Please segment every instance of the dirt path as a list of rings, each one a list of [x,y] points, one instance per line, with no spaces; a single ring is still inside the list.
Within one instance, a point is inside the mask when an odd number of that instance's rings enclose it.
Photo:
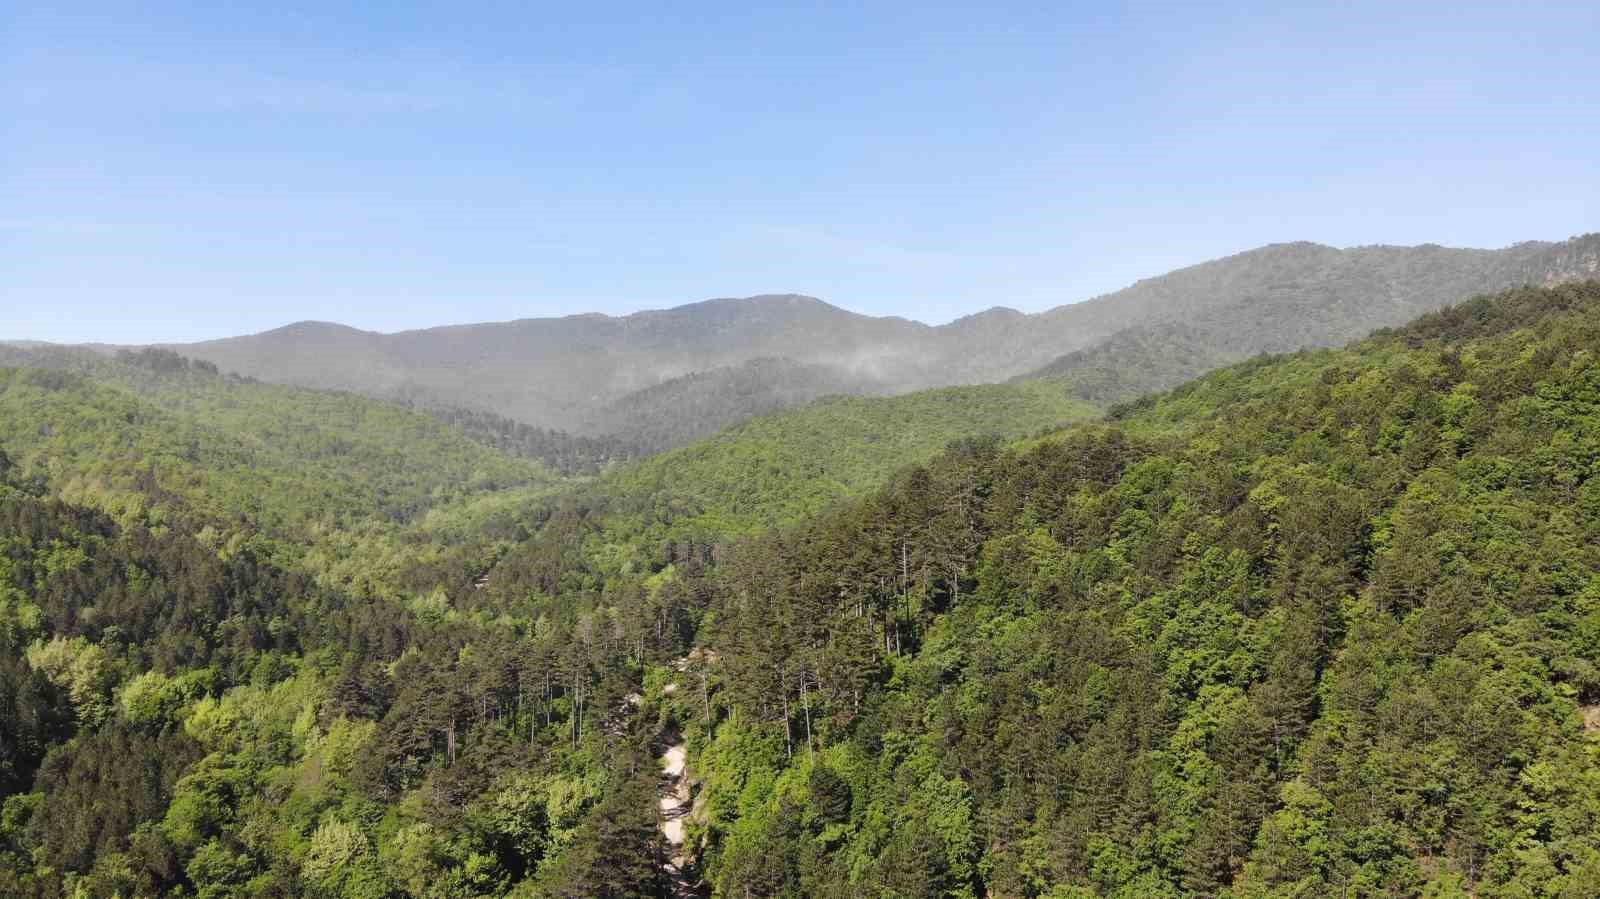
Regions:
[[[662,775],[659,803],[659,828],[669,848],[669,857],[663,864],[663,870],[672,885],[672,895],[684,897],[701,895],[685,870],[691,860],[685,849],[685,834],[684,819],[692,809],[690,783],[685,774],[686,748],[682,740],[675,740],[661,757]]]

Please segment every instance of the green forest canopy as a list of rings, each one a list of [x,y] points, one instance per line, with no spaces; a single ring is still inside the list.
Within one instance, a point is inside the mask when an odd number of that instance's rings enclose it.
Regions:
[[[1346,348],[1258,358],[1042,436],[1033,420],[1082,414],[1054,392],[919,396],[945,420],[1029,439],[964,439],[924,464],[896,464],[951,435],[933,426],[883,453],[861,449],[867,433],[900,440],[857,399],[766,419],[543,501],[549,474],[476,446],[423,417],[373,407],[332,433],[274,430],[276,422],[324,415],[310,398],[283,415],[226,411],[228,402],[300,404],[222,381],[172,393],[34,369],[3,374],[0,485],[0,892],[8,895],[383,896],[654,896],[662,892],[654,762],[663,734],[683,734],[698,787],[688,830],[707,889],[721,896],[1588,896],[1600,873],[1600,485],[1600,285],[1591,283],[1477,299]]]

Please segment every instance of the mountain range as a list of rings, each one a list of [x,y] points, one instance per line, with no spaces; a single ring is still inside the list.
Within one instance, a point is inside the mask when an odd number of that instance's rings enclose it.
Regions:
[[[1340,344],[1467,297],[1526,284],[1546,285],[1600,274],[1600,233],[1556,243],[1532,241],[1497,250],[1382,246],[1342,249],[1306,242],[1275,244],[1177,270],[1107,295],[1029,315],[1000,305],[937,327],[902,318],[861,315],[800,294],[717,299],[618,317],[590,314],[455,326],[382,334],[324,322],[301,322],[263,333],[166,347],[239,374],[274,383],[345,390],[422,407],[490,413],[542,429],[616,438],[620,455],[637,456],[678,446],[747,418],[830,395],[888,395],[935,387],[1037,378],[1058,380],[1072,397],[1105,404],[1131,399],[1252,355]]]

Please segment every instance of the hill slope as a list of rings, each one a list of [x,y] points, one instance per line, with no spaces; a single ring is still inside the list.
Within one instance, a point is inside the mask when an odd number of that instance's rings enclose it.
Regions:
[[[1101,403],[1120,401],[1167,388],[1253,354],[1341,344],[1381,326],[1395,325],[1468,296],[1526,284],[1545,285],[1600,275],[1600,237],[1598,233],[1559,244],[1523,244],[1498,252],[1454,250],[1437,247],[1372,247],[1341,251],[1306,243],[1271,247],[1149,281],[1139,302],[1166,310],[1089,346],[1062,356],[1026,376],[1057,378],[1082,398]],[[1210,299],[1192,312],[1181,312],[1198,292]]]
[[[166,351],[150,350],[113,360],[69,350],[0,350],[0,364],[30,366],[0,369],[0,443],[20,477],[33,479],[55,496],[112,513],[119,521],[152,527],[179,524],[192,530],[209,525],[225,542],[232,533],[259,532],[275,543],[287,559],[305,557],[319,573],[337,574],[358,556],[375,569],[380,555],[387,575],[420,553],[397,545],[402,532],[442,526],[452,516],[475,516],[473,504],[500,505],[513,496],[527,501],[555,489],[561,480],[545,466],[484,447],[434,418],[361,396],[242,381]]]
[[[1600,603],[1600,282],[1480,298],[1349,347],[1256,359],[1120,410],[1113,424],[1078,427],[1013,449],[967,447],[905,473],[861,502],[737,548],[721,561],[705,634],[718,686],[707,725],[699,695],[675,701],[702,784],[703,868],[718,891],[758,882],[810,895],[1222,896],[1585,895],[1600,876]]]
[[[954,440],[990,436],[1017,437],[1095,415],[1095,410],[1048,384],[948,387],[893,397],[839,397],[752,419],[697,442],[609,473],[595,484],[591,493],[606,498],[616,528],[628,533],[642,526],[714,539],[791,520],[820,509],[837,499],[872,488],[908,462],[927,457]]]

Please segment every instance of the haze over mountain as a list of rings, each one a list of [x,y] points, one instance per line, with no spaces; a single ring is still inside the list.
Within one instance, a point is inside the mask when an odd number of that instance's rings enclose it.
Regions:
[[[718,299],[619,317],[589,314],[379,334],[330,323],[303,322],[255,335],[173,346],[185,355],[270,382],[345,390],[432,407],[454,407],[491,412],[531,425],[593,435],[613,435],[644,453],[667,448],[751,416],[833,394],[889,394],[933,387],[1043,376],[1061,379],[1075,396],[1102,403],[1128,399],[1254,354],[1339,344],[1472,295],[1527,283],[1547,284],[1600,273],[1600,234],[1555,243],[1532,241],[1497,250],[1377,246],[1340,249],[1307,242],[1275,244],[1171,272],[1105,296],[1030,315],[1000,306],[936,327],[897,317],[863,316],[799,294]]]

